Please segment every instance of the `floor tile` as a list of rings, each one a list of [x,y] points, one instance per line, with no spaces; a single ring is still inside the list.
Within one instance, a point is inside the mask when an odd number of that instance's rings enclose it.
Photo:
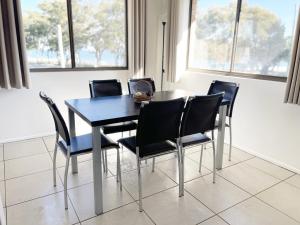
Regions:
[[[164,191],[144,199],[143,202],[143,207],[145,211],[153,220],[156,224],[165,225],[170,225],[168,224],[177,225],[175,224],[182,225],[197,224],[214,215],[212,212],[200,202],[186,192],[184,196],[179,198],[178,195],[178,188],[171,188],[171,189]]]
[[[7,208],[7,217],[8,225],[66,225],[75,224],[79,222],[73,209],[70,203],[69,205],[69,209],[65,211],[64,204],[64,200],[63,193],[60,193],[52,195],[46,197],[37,199],[35,200],[20,204]]]
[[[5,186],[5,182],[3,181],[1,182],[0,183],[0,191],[1,201],[4,208],[6,205],[6,195]]]
[[[121,168],[122,172],[127,172],[138,169],[137,168],[137,166],[136,155],[124,148],[124,151],[120,150],[120,156]],[[108,167],[112,174],[116,175],[117,159],[117,158],[116,154],[110,154],[112,155],[108,155],[108,160],[107,158],[108,163]],[[149,159],[146,165],[145,161],[142,161],[141,166],[144,167],[148,165],[152,165],[152,161],[153,160]],[[116,152],[117,151],[111,150],[112,152]]]
[[[212,181],[213,177],[212,174],[208,175],[192,181],[185,184],[185,189],[194,196],[207,206],[208,208],[212,210],[216,213],[218,213],[246,199],[250,197],[250,195],[229,182],[221,177],[217,176],[215,185]]]
[[[80,187],[68,190],[68,193],[78,215],[81,221],[91,218],[95,216],[94,205],[94,198],[93,183],[91,183]],[[103,196],[104,212],[114,209],[127,204],[134,201],[125,189],[121,191],[114,177],[106,179],[103,179]]]
[[[8,180],[6,182],[6,190],[7,198],[6,202],[7,206],[13,205],[19,203],[40,197],[55,193],[64,190],[60,179],[57,175],[57,185],[55,188],[53,185],[53,174],[51,170],[48,171],[36,173],[31,175],[26,176]]]
[[[164,174],[158,170],[154,171],[153,173],[150,167],[145,167],[141,169],[142,185],[142,189],[143,197],[145,197],[172,187],[178,185]],[[122,176],[123,184],[131,195],[137,200],[138,198],[138,175],[136,170],[127,173],[123,173]]]
[[[224,219],[231,225],[300,225],[297,222],[275,209],[255,198],[252,198],[235,206],[231,208],[220,214],[220,216]]]
[[[247,160],[255,157],[255,156],[244,151],[243,151],[240,149],[233,146],[232,149],[232,159],[234,159],[234,160],[239,162]],[[225,144],[224,147],[224,160],[228,161],[229,153],[229,144]]]
[[[298,174],[295,175],[285,181],[287,182],[299,188],[300,188],[300,175]]]
[[[56,162],[57,168],[62,167],[64,167],[66,164],[66,158],[62,152],[62,151],[59,150],[57,153]],[[88,161],[92,159],[92,155],[90,152],[89,154],[85,154],[77,156],[78,163],[79,162],[83,162]],[[50,152],[50,155],[53,161],[53,153],[55,152]],[[71,163],[70,164],[71,166]]]
[[[287,183],[283,182],[257,195],[258,198],[269,204],[275,208],[278,209],[283,212],[287,215],[293,218],[299,222],[300,222],[300,189],[294,186]]]
[[[37,138],[39,139],[32,139],[24,141],[7,143],[7,144],[4,145],[4,159],[6,160],[18,158],[39,154],[47,153],[47,150],[42,138]]]
[[[280,180],[273,177],[249,165],[244,162],[224,169],[217,172],[221,175],[221,176],[237,185],[238,186],[252,194],[256,194],[266,189],[279,182]]]
[[[153,225],[153,224],[150,219],[146,216],[146,214],[142,212],[142,213],[138,211],[138,207],[136,203],[132,203],[130,204],[122,207],[109,212],[97,217],[95,217],[89,220],[82,222],[82,225]]]
[[[282,180],[287,178],[293,175],[294,173],[290,171],[273,164],[262,159],[256,157],[256,158],[251,159],[246,162],[247,164],[252,166],[278,179],[280,179]]]
[[[204,175],[211,173],[212,172],[204,167],[203,166],[201,173],[199,173],[199,168],[198,164],[186,157],[185,158],[185,165],[184,173],[185,171],[184,179],[185,181],[189,181],[193,179],[195,179]],[[162,163],[157,163],[157,168],[158,168],[170,177],[170,178],[178,183],[179,182],[178,165],[178,161],[176,157],[175,159],[173,159],[161,162]]]
[[[4,152],[4,145],[2,144],[0,144],[0,161],[3,161],[4,155],[3,156]]]
[[[4,167],[4,161],[0,162],[0,181],[1,181],[5,179],[5,174],[4,170],[5,172]]]
[[[202,166],[203,166],[211,170],[213,170],[213,153],[212,148],[210,148],[203,151]],[[200,152],[193,152],[195,153],[185,155],[187,156],[185,157],[191,159],[194,161],[198,164],[200,161]],[[226,160],[224,155],[223,165],[223,169],[224,168],[234,165],[238,163],[238,161],[236,161],[233,157],[231,161]]]
[[[44,142],[47,148],[47,149],[49,152],[54,151],[55,143],[56,139],[56,135],[53,135],[49,136],[43,137]]]
[[[136,163],[137,165],[136,157],[134,154],[125,149],[122,151],[120,148],[120,156],[121,168],[122,172],[126,172],[134,170],[137,168]],[[116,175],[116,170],[117,166],[116,161],[117,163],[117,155],[109,155],[107,161],[108,159],[108,167],[111,172],[115,175]]]
[[[217,216],[215,216],[199,224],[200,225],[228,225],[226,222],[219,217]]]
[[[68,184],[68,189],[76,187],[93,182],[93,165],[92,161],[84,161],[86,162],[82,162],[78,163],[78,172],[77,174],[73,174],[72,171],[71,166],[70,164],[68,175],[68,179],[67,186]],[[58,169],[58,172],[63,181],[64,178],[65,168],[66,167],[62,167]],[[112,175],[108,170],[108,173],[103,175],[106,177],[111,177]]]
[[[166,161],[172,159],[177,159],[177,153],[170,153],[172,154],[168,154],[160,156],[155,158],[155,162],[157,163]],[[150,163],[151,161],[150,165],[152,162],[152,160],[149,160]]]
[[[8,179],[22,176],[51,169],[52,167],[52,161],[48,153],[44,154],[42,154],[21,158],[17,159],[9,160],[5,162],[5,178]]]

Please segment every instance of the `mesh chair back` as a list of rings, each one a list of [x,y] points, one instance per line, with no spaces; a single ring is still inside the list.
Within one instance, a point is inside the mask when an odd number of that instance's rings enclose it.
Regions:
[[[209,89],[208,94],[209,95],[215,94],[223,92],[225,93],[224,98],[225,99],[230,101],[230,104],[228,108],[227,109],[227,115],[228,117],[232,117],[234,103],[239,89],[239,85],[237,83],[220,81],[214,81],[211,85]]]
[[[184,107],[185,103],[185,99],[183,98],[173,100],[165,101],[154,101],[144,105],[142,105],[139,116],[138,123],[136,138],[136,142],[137,146],[142,147],[148,144],[158,143],[166,140],[178,138],[179,136],[179,128]]]
[[[61,114],[56,105],[52,100],[52,99],[42,92],[40,92],[39,97],[47,104],[48,108],[49,108],[54,120],[56,130],[64,141],[65,141],[68,146],[70,145],[70,138],[68,130],[64,120]]]
[[[199,133],[204,133],[213,130],[215,126],[215,122],[218,111],[223,98],[223,93],[211,95],[205,96],[200,96],[190,97],[187,102],[183,116],[182,121],[180,132],[180,136],[185,136],[194,134]]]
[[[122,89],[120,81],[116,80],[117,79],[113,79],[111,80],[96,80],[90,81],[89,85],[91,98],[100,97],[111,96],[115,96],[122,95]]]
[[[128,86],[129,94],[133,94],[133,95],[137,93],[138,92],[142,92],[150,96],[156,91],[155,87],[155,83],[153,79],[149,78],[144,78],[140,79],[130,79],[128,82]]]

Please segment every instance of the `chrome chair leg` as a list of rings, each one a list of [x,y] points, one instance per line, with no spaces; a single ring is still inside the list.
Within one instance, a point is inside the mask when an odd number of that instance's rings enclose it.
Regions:
[[[182,154],[182,147],[179,141],[177,141],[177,146],[178,154],[177,159],[178,157],[178,163],[179,179],[179,197],[185,196],[184,195],[184,164]]]
[[[106,169],[105,170],[107,174],[108,172],[108,165],[107,154],[107,150],[105,150],[105,165]]]
[[[152,172],[154,172],[155,168],[155,157],[153,157],[152,162]]]
[[[141,172],[141,162],[139,158],[139,151],[137,147],[137,155],[136,153],[137,161],[137,166],[138,178],[139,194],[139,211],[141,212],[143,211],[142,202],[142,187]]]
[[[67,184],[68,172],[70,157],[70,155],[68,155],[66,159],[65,171],[64,176],[64,197],[65,209],[68,209],[68,203],[67,188]]]
[[[201,149],[199,163],[199,173],[201,173],[202,167],[202,163],[203,153],[204,147],[207,145],[201,145]]]
[[[125,137],[124,136],[124,132],[121,132],[121,138]],[[122,154],[124,150],[123,145],[122,144],[121,148],[122,150]]]
[[[106,173],[106,165],[104,164],[106,164],[105,160],[105,156],[103,148],[102,150],[101,148],[102,160],[103,158],[102,162],[103,168],[103,172]]]
[[[214,132],[212,132],[212,138],[213,154],[213,183],[215,183],[216,175],[216,156],[215,143],[214,136]]]
[[[229,156],[228,160],[231,161],[232,149],[232,129],[231,118],[229,118],[229,131],[230,141],[229,152]]]
[[[57,132],[56,137],[55,146],[53,156],[53,184],[55,188],[56,186],[56,163],[57,153],[58,145],[59,135]]]
[[[118,148],[117,151],[117,182],[119,182],[120,188],[121,192],[122,190],[122,179],[121,170],[120,157],[120,153]]]

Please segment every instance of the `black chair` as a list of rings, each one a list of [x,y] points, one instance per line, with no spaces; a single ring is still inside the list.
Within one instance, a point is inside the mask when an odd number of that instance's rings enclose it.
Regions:
[[[163,155],[176,152],[178,153],[178,157],[180,176],[182,176],[182,170],[181,153],[177,150],[176,146],[167,140],[172,139],[179,139],[179,127],[185,103],[185,99],[181,98],[175,100],[144,103],[141,106],[140,114],[138,120],[138,124],[136,136],[121,139],[118,141],[136,155],[138,172],[139,198],[139,210],[142,211],[142,193],[141,174],[140,167],[141,161]]]
[[[64,194],[65,208],[68,209],[67,188],[67,178],[70,158],[74,156],[79,156],[77,155],[91,153],[93,148],[92,143],[92,135],[88,134],[74,137],[70,137],[68,129],[62,116],[56,105],[52,100],[52,99],[45,95],[44,93],[40,92],[40,97],[47,105],[50,110],[54,120],[56,132],[56,139],[54,152],[53,159],[53,178],[54,186],[56,186],[56,164],[57,148],[59,147],[66,158],[66,161],[64,177]],[[115,142],[112,141],[105,136],[101,134],[101,148],[106,150],[114,148],[118,149],[117,150],[117,182],[120,182],[120,188],[122,191],[121,174],[120,160],[119,149],[119,145]]]
[[[199,172],[201,172],[203,149],[204,144],[212,143],[213,147],[213,183],[215,183],[215,147],[213,131],[215,127],[215,121],[218,110],[223,98],[223,93],[213,95],[207,96],[200,96],[190,97],[187,102],[183,116],[180,131],[180,135],[179,144],[182,149],[191,146],[197,145],[201,145],[200,161],[199,166]],[[211,131],[213,136],[210,139],[205,133]],[[182,179],[181,184],[184,183]],[[183,152],[183,158],[184,156],[184,149]],[[182,191],[181,195],[183,195],[183,191]],[[185,177],[180,177],[183,179]],[[183,190],[182,186],[181,190]],[[184,157],[183,160],[184,163]]]
[[[120,81],[115,79],[110,79],[112,80],[94,80],[89,82],[90,94],[91,98],[101,97],[112,96],[117,96],[122,95],[122,89]],[[122,133],[122,138],[123,136],[123,132],[129,131],[129,132],[136,129],[137,125],[136,123],[132,121],[128,121],[128,122],[109,124],[111,125],[106,125],[102,127],[102,130],[104,134]],[[107,165],[107,155],[105,151],[105,159],[104,168],[104,172],[108,172]]]
[[[228,118],[228,123],[226,122],[225,126],[229,128],[230,139],[229,154],[229,161],[231,161],[232,147],[232,119],[233,109],[235,101],[239,88],[239,84],[231,82],[217,81],[213,81],[209,89],[208,94],[208,95],[215,94],[222,92],[225,93],[224,98],[225,99],[230,101],[230,103],[227,109],[227,111],[226,115]],[[216,129],[218,125],[218,121],[216,121]]]
[[[137,92],[142,92],[151,95],[156,91],[155,84],[154,80],[151,78],[141,78],[139,79],[129,79],[128,82],[128,86],[129,94],[135,95]]]

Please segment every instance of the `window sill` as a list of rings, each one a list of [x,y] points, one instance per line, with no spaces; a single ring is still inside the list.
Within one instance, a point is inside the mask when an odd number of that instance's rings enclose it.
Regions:
[[[287,82],[287,78],[285,77],[279,77],[267,75],[253,74],[241,73],[233,72],[229,72],[213,70],[198,69],[192,68],[187,68],[186,72],[196,72],[209,74],[214,75],[220,75],[230,77],[236,77],[254,79],[263,80],[281,82]]]
[[[64,72],[81,71],[113,71],[128,70],[128,67],[97,67],[99,68],[91,67],[86,67],[82,68],[38,68],[30,69],[30,72],[34,73],[37,72]]]

